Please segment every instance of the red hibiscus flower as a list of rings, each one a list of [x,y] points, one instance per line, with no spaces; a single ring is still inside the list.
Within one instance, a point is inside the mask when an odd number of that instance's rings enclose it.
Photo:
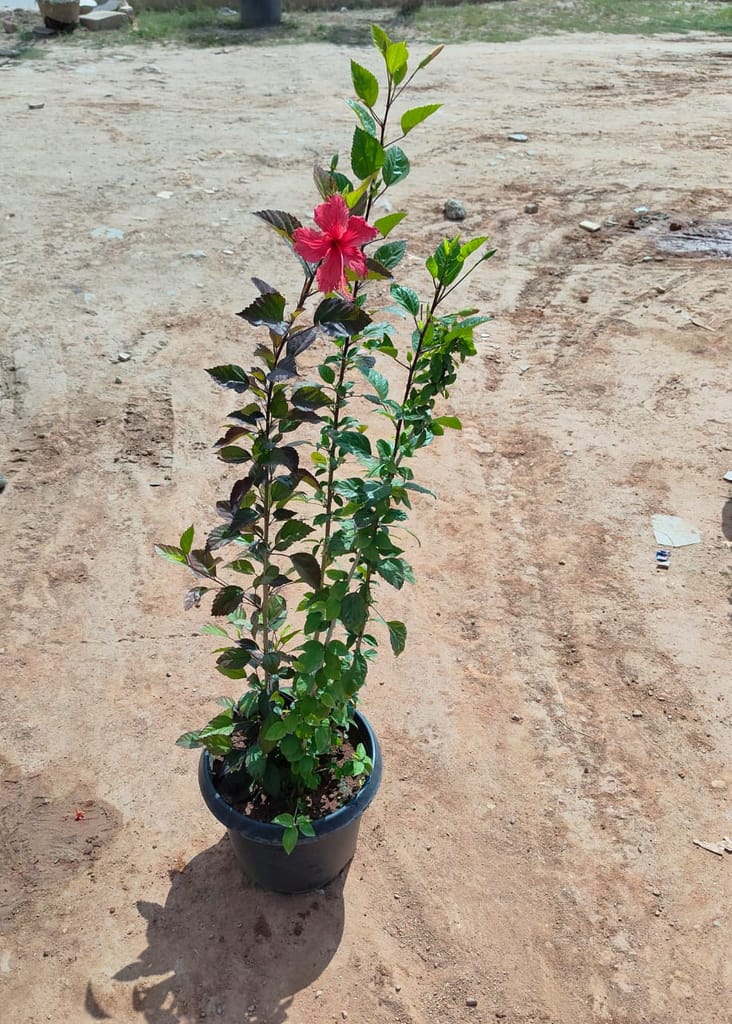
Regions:
[[[336,291],[347,296],[348,286],[345,275],[346,268],[350,269],[359,277],[366,277],[367,267],[361,246],[377,238],[380,233],[368,224],[363,217],[350,215],[346,202],[340,194],[334,194],[314,210],[314,219],[320,230],[302,227],[296,229],[293,235],[295,252],[309,262],[318,263],[317,280],[319,289],[324,293]]]

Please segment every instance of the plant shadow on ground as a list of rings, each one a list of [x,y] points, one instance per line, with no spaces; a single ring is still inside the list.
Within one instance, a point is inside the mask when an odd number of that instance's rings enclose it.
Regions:
[[[293,995],[315,981],[323,972],[339,947],[344,925],[343,889],[348,868],[323,890],[303,895],[290,896],[262,891],[243,877],[227,837],[192,860],[181,872],[171,872],[171,887],[164,906],[139,900],[137,909],[147,922],[147,948],[114,976],[117,982],[132,982],[131,1007],[149,1024],[186,1024],[202,1017],[265,1024],[284,1024]],[[86,997],[86,1012],[99,1020],[107,1016],[90,983]]]

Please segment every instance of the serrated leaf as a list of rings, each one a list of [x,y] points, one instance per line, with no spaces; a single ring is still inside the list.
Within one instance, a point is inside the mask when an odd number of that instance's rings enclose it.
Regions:
[[[387,626],[389,631],[390,641],[393,653],[397,656],[401,654],[405,648],[407,636],[407,630],[406,626],[403,622],[396,620],[387,621]]]
[[[253,574],[255,571],[253,564],[246,559],[237,559],[227,564],[229,568],[233,570],[233,571],[248,574]]]
[[[252,283],[257,287],[261,294],[274,293],[278,290],[266,282],[255,276],[251,278]]]
[[[392,278],[392,273],[384,264],[370,257],[366,257],[366,261],[367,271],[366,280],[387,280]],[[347,273],[347,277],[357,279],[355,274]]]
[[[415,317],[419,314],[420,302],[418,295],[410,288],[396,284],[392,284],[390,288],[390,294],[402,308]]]
[[[204,587],[196,587],[191,589],[184,595],[183,606],[185,610],[189,610],[193,607],[200,607],[201,598],[212,588]]]
[[[297,409],[301,409],[307,411],[312,411],[319,408],[332,405],[332,401],[328,395],[321,389],[314,385],[305,385],[292,393],[291,398],[291,402]]]
[[[303,539],[313,532],[313,528],[299,520],[293,519],[285,523],[276,536],[274,547],[276,551],[284,550],[293,544]]]
[[[316,339],[317,333],[314,327],[309,327],[298,331],[288,337],[286,349],[289,357],[295,358],[310,347]]]
[[[410,109],[403,114],[400,121],[402,132],[405,135],[419,124],[425,120],[440,108],[443,104],[430,104]]]
[[[181,536],[179,543],[181,549],[186,556],[188,555],[191,549],[194,535],[194,527],[192,524]]]
[[[376,124],[372,116],[363,104],[351,99],[346,99],[347,103],[357,116],[363,129],[375,138],[377,134]]]
[[[288,324],[284,323],[285,297],[278,292],[269,292],[259,295],[248,307],[236,314],[253,326],[265,325],[278,334],[283,334]]]
[[[250,381],[248,376],[241,367],[230,364],[206,368],[206,372],[218,383],[225,387],[240,393],[246,392],[250,386]]]
[[[314,321],[318,326],[330,336],[339,337],[352,336],[359,333],[371,322],[371,318],[357,305],[337,296],[325,298],[315,310]]]
[[[342,431],[337,434],[337,444],[340,451],[352,454],[372,455],[371,446],[368,437],[364,434],[357,431]]]
[[[390,186],[404,179],[409,174],[410,166],[407,156],[399,146],[391,146],[386,151],[385,157],[382,167],[382,175],[385,185]]]
[[[351,59],[351,74],[354,90],[359,98],[369,107],[373,107],[378,99],[379,89],[378,81],[371,71]]]
[[[267,380],[273,383],[290,379],[298,376],[295,361],[293,356],[288,354],[276,364],[273,368],[267,375]]]
[[[291,241],[293,233],[296,229],[302,226],[301,222],[295,217],[283,211],[269,210],[263,210],[261,211],[255,211],[254,215],[260,218],[272,227],[281,235]]]
[[[179,547],[171,545],[155,545],[154,548],[155,553],[172,562],[185,565],[187,564],[187,557]]]
[[[198,731],[190,731],[181,735],[176,741],[176,745],[180,746],[186,749],[192,749],[199,748],[204,745],[199,738],[199,734]]]
[[[385,56],[389,46],[391,45],[391,41],[386,31],[376,24],[371,24],[371,34],[374,44],[379,51]]]
[[[216,568],[216,561],[211,552],[206,549],[196,549],[191,551],[188,557],[188,565],[195,573],[210,579],[215,578]]]
[[[378,247],[373,254],[373,258],[381,263],[390,270],[394,269],[402,259],[406,251],[407,242],[402,240],[389,242]]]
[[[320,588],[322,579],[320,565],[312,554],[301,552],[289,555],[294,567],[301,579],[311,587],[316,590]]]
[[[346,594],[341,603],[340,612],[339,617],[348,631],[354,634],[358,634],[362,632],[367,620],[368,608],[365,600],[361,593],[357,592]]]
[[[244,590],[237,586],[226,586],[217,593],[212,604],[212,614],[215,616],[221,616],[226,615],[236,610],[240,605],[244,596]]]
[[[354,173],[359,180],[369,178],[385,165],[386,153],[384,148],[376,138],[362,128],[356,127],[354,131],[351,150],[351,165]]]
[[[385,238],[406,216],[406,212],[398,211],[387,215],[374,221],[374,226]]]
[[[396,84],[400,83],[406,75],[408,58],[408,49],[405,42],[401,41],[394,43],[390,43],[384,55],[387,69],[393,78]]]
[[[365,376],[374,388],[380,400],[388,398],[389,386],[387,379],[378,371],[372,368],[364,368],[363,372]]]

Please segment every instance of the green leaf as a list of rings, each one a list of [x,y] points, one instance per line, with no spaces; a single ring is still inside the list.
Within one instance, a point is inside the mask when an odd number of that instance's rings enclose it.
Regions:
[[[279,551],[284,550],[292,544],[304,538],[313,532],[313,528],[307,524],[297,519],[293,519],[286,522],[277,534],[275,541],[274,548]]]
[[[302,745],[302,741],[292,734],[288,734],[282,740],[280,744],[280,749],[282,754],[290,763],[294,763],[302,759],[305,755]]]
[[[181,549],[186,556],[188,555],[191,549],[194,535],[194,527],[192,524],[181,536],[179,543]]]
[[[359,333],[371,322],[371,318],[358,306],[338,296],[333,296],[322,301],[317,308],[314,315],[314,323],[329,335],[335,337],[341,337],[352,336]],[[293,394],[292,399],[294,403],[295,396]],[[300,394],[301,388],[296,394]]]
[[[418,295],[410,288],[396,284],[392,284],[390,288],[390,293],[399,306],[415,317],[419,314],[420,302]]]
[[[377,133],[376,123],[367,109],[360,103],[354,100],[345,100],[349,106],[356,114],[363,129],[371,135],[376,137]]]
[[[155,553],[172,562],[185,565],[187,564],[187,558],[183,551],[178,547],[170,545],[155,545],[154,548]]]
[[[219,450],[218,455],[219,459],[227,463],[234,464],[247,463],[251,461],[251,455],[245,450],[237,446],[230,445],[224,447]]]
[[[311,674],[318,671],[322,666],[325,654],[325,648],[321,642],[314,640],[308,640],[303,646],[301,651],[298,656],[296,664],[297,668],[304,673]]]
[[[180,746],[187,749],[194,749],[203,746],[203,744],[200,739],[198,731],[190,731],[181,735],[176,741],[176,745]]]
[[[373,107],[378,99],[379,89],[378,81],[373,73],[353,60],[351,60],[351,74],[354,90],[359,98],[369,107]]]
[[[302,580],[315,590],[319,589],[321,585],[321,572],[320,565],[312,554],[302,552],[289,555],[295,569]]]
[[[240,366],[230,364],[206,368],[206,372],[216,381],[223,386],[240,393],[246,392],[250,386],[250,382],[246,373]]]
[[[454,416],[443,416],[436,419],[434,422],[443,427],[447,427],[451,429],[462,430],[462,424],[459,418]]]
[[[377,172],[385,164],[386,154],[384,148],[376,138],[363,128],[355,127],[351,150],[351,165],[354,173],[359,180],[368,178]]]
[[[233,571],[253,575],[255,571],[253,564],[249,560],[243,559],[237,559],[229,563],[227,567],[233,570]]]
[[[488,240],[488,236],[481,236],[464,243],[460,248],[460,256],[463,261],[468,258],[471,254],[479,248]]]
[[[207,624],[202,626],[200,632],[204,634],[219,636],[228,638],[228,634],[226,630],[214,624]]]
[[[236,314],[253,326],[265,325],[278,334],[283,334],[288,325],[284,322],[285,297],[277,292],[271,292],[264,294],[260,294],[248,307]]]
[[[332,405],[332,400],[323,390],[316,386],[312,385],[306,385],[299,388],[291,394],[291,402],[296,409],[308,411],[312,411],[322,407]]]
[[[391,585],[400,591],[405,581],[413,582],[414,578],[411,569],[403,559],[393,558],[383,560],[377,564],[376,569],[377,573]]]
[[[372,454],[371,446],[367,436],[357,431],[344,431],[337,434],[337,443],[341,452],[370,455]]]
[[[396,84],[400,83],[406,75],[408,56],[408,49],[405,42],[392,43],[388,46],[384,55],[387,69]]]
[[[357,635],[362,632],[367,620],[368,610],[366,602],[361,593],[357,592],[353,592],[346,595],[341,603],[340,613],[339,617],[348,631]]]
[[[276,742],[288,735],[289,729],[286,721],[280,718],[275,718],[263,731],[262,738],[267,741]]]
[[[244,590],[237,586],[226,586],[217,593],[212,604],[212,614],[215,616],[221,616],[226,615],[236,610],[240,605],[244,596]]]
[[[385,238],[406,216],[406,212],[394,212],[374,221],[374,226]]]
[[[403,114],[401,118],[401,131],[405,135],[419,124],[425,120],[440,108],[443,104],[430,104],[410,109]]]
[[[382,175],[385,185],[390,186],[404,179],[409,173],[410,167],[408,159],[406,155],[400,147],[394,145],[388,148],[385,154],[385,158],[382,164]]]
[[[407,631],[406,626],[403,622],[396,620],[387,621],[387,626],[389,631],[390,641],[393,652],[396,656],[400,655],[403,651],[406,645]]]
[[[373,254],[373,258],[382,264],[390,270],[394,269],[402,259],[406,251],[406,241],[393,241],[380,246]]]
[[[387,379],[378,371],[372,368],[365,368],[361,371],[374,388],[378,396],[381,401],[385,400],[388,396],[389,386]]]
[[[194,573],[209,579],[215,579],[217,561],[208,549],[196,549],[190,552],[188,559],[188,564]]]
[[[295,820],[292,814],[286,813],[282,813],[272,819],[273,823],[280,825],[286,828],[294,826]]]
[[[374,44],[379,51],[385,56],[388,49],[391,44],[391,40],[387,33],[379,26],[375,24],[371,24],[371,34]]]
[[[304,818],[301,814],[298,818],[297,823],[299,830],[301,834],[310,837],[315,837],[316,834],[312,822],[308,819]]]
[[[267,210],[255,211],[254,215],[258,217],[274,228],[277,233],[291,241],[295,230],[302,226],[301,222],[295,217],[283,211]]]
[[[245,677],[245,669],[251,664],[252,658],[252,652],[242,647],[231,647],[223,651],[219,656],[217,660],[217,670],[229,678],[236,679]]]
[[[298,831],[296,827],[291,826],[284,829],[282,840],[283,847],[288,855],[290,855],[296,846],[298,838]]]

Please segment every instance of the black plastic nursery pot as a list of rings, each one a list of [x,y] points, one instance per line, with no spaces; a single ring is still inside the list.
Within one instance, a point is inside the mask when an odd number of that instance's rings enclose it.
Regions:
[[[199,784],[205,803],[214,815],[227,829],[238,860],[244,871],[253,882],[270,891],[293,894],[319,889],[334,879],[351,860],[355,852],[361,817],[376,795],[381,781],[382,761],[379,743],[367,719],[357,710],[355,717],[360,739],[372,759],[373,770],[361,789],[346,805],[323,818],[313,821],[314,837],[300,836],[293,852],[288,855],[282,846],[283,827],[253,820],[229,805],[216,789],[212,772],[210,755],[204,749],[199,764]]]

